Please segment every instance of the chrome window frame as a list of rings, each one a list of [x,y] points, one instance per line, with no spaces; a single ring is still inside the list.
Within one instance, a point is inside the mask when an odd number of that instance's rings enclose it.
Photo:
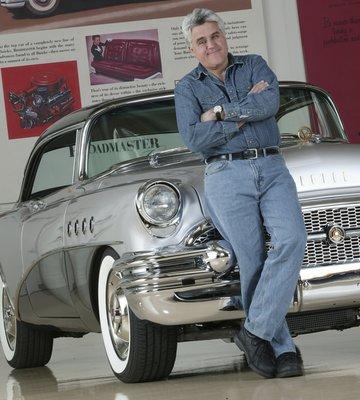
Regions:
[[[31,176],[34,172],[34,163],[36,163],[36,159],[40,156],[43,149],[49,142],[69,132],[74,131],[76,136],[74,152],[74,160],[72,178],[72,185],[78,181],[79,173],[78,175],[79,165],[79,158],[78,160],[80,138],[82,129],[84,124],[80,123],[65,128],[61,130],[44,137],[44,139],[41,139],[37,142],[32,151],[27,162],[24,172],[24,176],[21,187],[18,203],[22,203],[28,201],[28,198],[24,199],[25,193],[30,189],[26,186],[28,183],[30,179],[31,181]]]
[[[344,126],[341,118],[337,108],[329,93],[323,89],[320,88],[316,86],[309,84],[302,83],[300,82],[284,81],[279,83],[279,87],[282,88],[289,88],[308,89],[316,93],[319,93],[323,95],[329,103],[330,107],[331,106],[335,113],[337,119],[338,119],[341,130],[340,133],[343,139],[347,142],[349,142],[349,140],[345,132]]]

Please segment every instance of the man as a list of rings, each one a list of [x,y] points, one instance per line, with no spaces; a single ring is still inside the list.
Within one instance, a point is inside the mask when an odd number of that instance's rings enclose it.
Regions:
[[[100,35],[93,35],[92,38],[93,43],[91,47],[91,52],[95,61],[99,61],[103,60],[103,47],[105,47],[108,42],[107,40],[105,43],[101,42],[101,40]]]
[[[240,270],[242,304],[246,315],[245,323],[233,340],[243,350],[251,368],[265,377],[283,377],[303,375],[301,355],[297,355],[285,318],[294,294],[306,244],[306,232],[294,182],[279,151],[280,134],[274,117],[279,107],[279,92],[277,78],[261,57],[256,55],[234,56],[228,53],[224,23],[212,10],[196,9],[183,20],[182,29],[191,51],[200,64],[182,79],[175,88],[175,101],[178,126],[185,142],[192,151],[201,152],[205,159],[205,196],[208,209],[215,226],[234,250]],[[271,236],[271,249],[265,253],[264,226]]]

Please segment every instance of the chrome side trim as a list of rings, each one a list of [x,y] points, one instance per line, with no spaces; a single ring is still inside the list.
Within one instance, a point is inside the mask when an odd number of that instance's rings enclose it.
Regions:
[[[5,276],[3,272],[2,264],[0,262],[0,278],[4,284],[6,284],[6,280]]]

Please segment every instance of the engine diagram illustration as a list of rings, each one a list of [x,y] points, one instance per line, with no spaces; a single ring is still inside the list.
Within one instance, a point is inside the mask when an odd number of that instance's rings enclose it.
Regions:
[[[17,66],[1,68],[0,75],[1,74],[3,98],[5,106],[7,131],[9,139],[18,139],[38,136],[57,120],[74,111],[81,108],[81,98],[77,60],[71,60],[69,61]]]
[[[19,115],[21,128],[30,129],[36,126],[45,124],[51,121],[55,118],[61,117],[71,111],[74,100],[71,91],[68,86],[66,79],[51,72],[39,72],[31,78],[30,86],[21,92],[9,91],[9,99],[15,113]]]

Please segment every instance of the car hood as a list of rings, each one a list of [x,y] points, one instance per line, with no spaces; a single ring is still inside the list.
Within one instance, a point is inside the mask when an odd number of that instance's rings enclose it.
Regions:
[[[344,199],[356,196],[359,197],[360,189],[360,145],[344,143],[323,143],[304,143],[282,149],[286,164],[296,184],[300,200],[303,204],[319,202],[323,199],[336,198]],[[102,181],[101,187],[127,183],[142,184],[150,179],[161,180],[171,180],[194,188],[198,195],[205,216],[208,216],[204,199],[204,163],[198,159],[189,160],[188,156],[174,156],[161,161],[154,167],[144,163],[126,174],[122,174],[120,170],[116,171],[109,180]]]
[[[344,198],[348,197],[359,196],[360,190],[360,145],[344,143],[308,143],[282,149],[286,164],[296,184],[301,203],[310,203],[319,199],[333,198],[338,197]],[[205,216],[207,214],[204,199],[203,174],[200,175],[199,181],[196,185],[196,189],[202,202]],[[194,185],[194,170],[192,170],[188,176]]]
[[[360,188],[360,145],[344,143],[322,143],[318,144],[308,143],[290,148],[284,149],[283,153],[288,168],[294,179],[300,196],[305,197],[311,196],[311,193],[322,191],[334,191],[353,188]]]

